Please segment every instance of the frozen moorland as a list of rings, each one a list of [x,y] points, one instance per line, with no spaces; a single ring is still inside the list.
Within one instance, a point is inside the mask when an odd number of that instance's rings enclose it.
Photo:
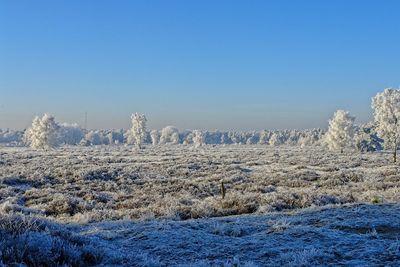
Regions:
[[[78,266],[96,265],[157,266],[186,265],[203,266],[244,266],[287,265],[300,266],[345,264],[355,266],[397,266],[400,262],[400,194],[399,165],[392,162],[392,154],[383,152],[361,153],[352,151],[332,152],[317,146],[306,147],[250,145],[202,146],[197,148],[186,145],[148,146],[143,149],[135,149],[131,146],[67,146],[47,151],[18,147],[3,147],[0,151],[0,263],[9,265],[21,263],[31,266],[55,266],[59,265]],[[225,191],[224,199],[220,191]]]

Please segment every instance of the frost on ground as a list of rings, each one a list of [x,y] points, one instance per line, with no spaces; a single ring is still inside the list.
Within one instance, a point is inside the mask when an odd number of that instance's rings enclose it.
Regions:
[[[150,146],[140,150],[127,146],[63,147],[50,151],[37,151],[26,148],[6,147],[0,149],[0,258],[3,263],[11,264],[10,259],[28,264],[29,260],[46,258],[46,253],[55,252],[47,266],[61,265],[82,266],[93,264],[138,265],[158,266],[171,265],[261,266],[271,264],[300,266],[336,264],[365,265],[399,264],[400,212],[400,203],[399,166],[392,163],[392,155],[384,153],[329,152],[319,147],[272,147],[257,145],[202,146],[197,148],[181,145]],[[16,231],[8,226],[12,220],[30,222],[21,226],[24,231]],[[227,195],[223,200],[220,193],[222,181]],[[8,255],[19,252],[18,257]]]
[[[142,150],[134,150],[130,147],[118,146],[82,147],[65,147],[47,152],[31,150],[26,148],[3,148],[0,153],[0,196],[2,208],[32,213],[66,222],[90,222],[121,219],[160,218],[187,219],[267,212],[353,202],[384,203],[399,202],[400,196],[399,165],[391,163],[391,155],[383,153],[339,153],[329,152],[318,147],[313,148],[252,146],[239,145],[193,148],[189,146],[179,145],[173,146],[148,147]],[[226,197],[221,200],[221,181],[226,189]]]
[[[68,266],[87,266],[91,265],[110,266],[335,266],[339,265],[354,266],[398,266],[400,262],[400,204],[352,204],[350,205],[319,207],[287,212],[277,212],[261,215],[247,215],[179,221],[160,219],[142,221],[122,220],[118,221],[83,224],[70,223],[62,224],[14,215],[11,221],[18,222],[17,226],[10,224],[9,216],[3,214],[0,223],[0,258],[5,263],[25,263],[31,266],[54,266],[64,264]]]
[[[6,265],[7,266],[60,266],[64,265],[71,266],[81,266],[94,265],[102,262],[103,258],[103,253],[101,248],[94,245],[94,238],[88,238],[74,233],[66,228],[42,219],[18,214],[6,214],[2,212],[0,214],[0,266]]]
[[[314,208],[303,211],[274,213],[267,215],[247,215],[182,221],[156,220],[134,223],[128,222],[100,223],[90,224],[81,228],[81,235],[100,237],[104,240],[100,245],[108,248],[112,245],[122,256],[122,262],[137,262],[144,265],[148,261],[149,265],[153,264],[161,266],[181,265],[206,266],[272,266],[283,265],[296,266],[335,265],[344,264],[354,266],[397,266],[400,262],[400,205],[351,205],[342,207]]]

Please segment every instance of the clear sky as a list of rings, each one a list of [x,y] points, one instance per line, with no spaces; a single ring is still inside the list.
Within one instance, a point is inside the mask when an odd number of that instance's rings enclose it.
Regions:
[[[84,123],[84,113],[88,112],[88,128],[129,128],[131,113],[137,111],[147,115],[149,128],[161,128],[167,125],[174,125],[181,129],[233,129],[237,130],[324,127],[336,108],[348,110],[357,117],[357,122],[365,122],[371,118],[370,100],[373,95],[387,87],[400,85],[400,1],[337,0],[333,1],[284,0],[264,1],[211,0],[153,1],[50,0],[46,1],[0,0],[0,128],[22,128],[27,127],[34,115],[47,112],[56,116],[57,121]]]

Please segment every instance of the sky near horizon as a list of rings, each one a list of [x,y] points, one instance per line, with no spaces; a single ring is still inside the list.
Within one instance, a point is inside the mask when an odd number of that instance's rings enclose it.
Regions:
[[[57,1],[0,0],[0,128],[26,128],[35,115],[47,112],[55,115],[57,121],[84,123],[84,112],[88,112],[88,128],[130,128],[130,114],[137,111],[146,114],[149,128],[159,129],[167,125],[174,125],[181,129],[194,129],[247,130],[324,127],[336,109],[345,109],[357,117],[356,122],[365,122],[371,119],[371,97],[386,87],[398,87],[400,83],[400,21],[398,17],[400,1],[339,0],[335,1],[277,1],[198,0],[188,1],[127,1],[79,0]]]

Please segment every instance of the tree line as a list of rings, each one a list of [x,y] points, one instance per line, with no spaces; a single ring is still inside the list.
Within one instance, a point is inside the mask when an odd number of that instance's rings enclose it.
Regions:
[[[301,146],[314,145],[324,146],[328,149],[342,152],[346,149],[355,148],[361,151],[374,151],[384,149],[393,150],[393,160],[397,161],[397,151],[400,140],[399,135],[400,130],[398,121],[400,114],[400,89],[388,88],[372,98],[372,107],[374,120],[364,125],[355,125],[355,118],[348,111],[340,110],[336,111],[329,123],[328,131],[321,129],[295,130],[271,130],[243,132],[228,131],[230,132],[216,131],[188,130],[180,132],[175,126],[167,126],[160,131],[147,129],[147,119],[144,114],[134,113],[131,117],[132,127],[128,130],[93,130],[89,131],[80,127],[76,124],[57,123],[53,115],[45,114],[41,117],[35,117],[30,128],[22,132],[7,130],[0,130],[0,142],[21,142],[36,149],[50,149],[63,144],[76,145],[129,144],[141,149],[148,144],[156,145],[177,144],[193,145],[197,147],[207,144],[264,144],[273,146],[284,145],[297,145]]]

